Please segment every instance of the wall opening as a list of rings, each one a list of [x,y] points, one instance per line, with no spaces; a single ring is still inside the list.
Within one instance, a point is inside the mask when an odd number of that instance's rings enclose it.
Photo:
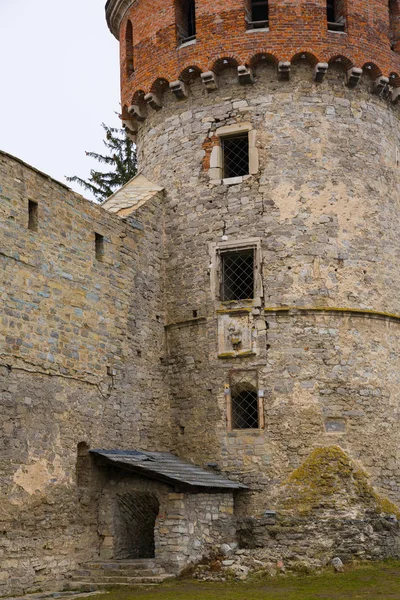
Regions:
[[[90,483],[91,467],[91,458],[88,444],[85,442],[80,442],[77,447],[76,475],[76,480],[78,488],[85,488],[89,487]]]
[[[230,375],[230,407],[228,407],[228,425],[231,430],[254,429],[260,429],[263,427],[262,406],[262,399],[258,391],[258,375],[256,370],[245,370],[241,371],[232,371]]]
[[[269,0],[250,0],[248,7],[247,27],[248,29],[269,28]]]
[[[239,250],[221,252],[221,288],[220,297],[222,301],[232,301],[254,299],[254,286],[255,282],[254,271],[254,248]]]
[[[243,382],[243,383],[234,387],[231,392],[232,398],[231,408],[232,412],[232,429],[259,429],[258,400],[258,396],[257,391],[250,385]]]
[[[155,558],[155,525],[157,516],[159,512],[159,504],[158,500],[154,494],[143,492],[131,492],[117,495],[114,519],[115,542],[114,549],[114,558],[117,560]]]
[[[345,0],[327,0],[327,20],[328,30],[332,31],[341,32],[345,32]]]
[[[28,229],[32,231],[37,231],[38,229],[38,203],[34,201],[30,200],[28,202]]]
[[[237,135],[221,137],[223,157],[223,177],[227,178],[244,176],[249,174],[249,136],[247,131],[246,133]]]
[[[133,45],[133,29],[132,24],[130,20],[128,20],[126,28],[125,43],[125,47],[126,69],[128,77],[134,73],[134,68]]]
[[[196,39],[196,15],[195,0],[178,0],[176,6],[176,18],[177,28],[178,44],[183,44]]]
[[[389,0],[388,4],[389,16],[389,34],[391,46],[391,49],[396,52],[400,52],[400,0]]]
[[[95,254],[96,260],[101,261],[103,261],[104,257],[104,238],[101,234],[95,233]]]

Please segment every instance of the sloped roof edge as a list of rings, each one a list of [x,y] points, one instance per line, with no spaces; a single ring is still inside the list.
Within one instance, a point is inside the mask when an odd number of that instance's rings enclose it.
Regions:
[[[90,451],[93,455],[101,457],[119,468],[132,471],[150,478],[172,484],[186,486],[193,488],[228,490],[248,489],[244,484],[226,479],[219,475],[185,461],[168,452],[152,452],[132,450],[127,451],[119,450],[110,450],[96,449]]]
[[[140,172],[128,182],[103,202],[101,205],[106,211],[113,213],[117,213],[123,210],[131,209],[133,210],[139,207],[145,202],[164,190],[163,187],[150,181]]]

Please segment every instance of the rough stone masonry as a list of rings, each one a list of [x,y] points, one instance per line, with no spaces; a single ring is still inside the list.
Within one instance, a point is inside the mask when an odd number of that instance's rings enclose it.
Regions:
[[[157,563],[175,573],[228,545],[241,555],[270,563],[323,565],[336,555],[343,559],[399,556],[400,479],[399,410],[400,367],[399,242],[399,60],[393,14],[381,0],[340,3],[340,32],[328,29],[325,1],[270,2],[269,27],[250,29],[249,2],[196,0],[196,38],[182,44],[173,0],[109,0],[106,8],[109,25],[121,42],[123,119],[130,135],[136,135],[141,174],[100,208],[5,152],[0,153],[0,244],[2,313],[0,323],[0,565],[0,595],[63,586],[71,571],[90,560],[153,555]],[[196,489],[100,462],[89,450],[167,452],[249,489]],[[233,138],[244,153],[236,174],[227,150]],[[247,296],[240,292],[239,258],[246,274]],[[229,263],[235,294],[226,292]],[[140,529],[138,515],[150,526]]]

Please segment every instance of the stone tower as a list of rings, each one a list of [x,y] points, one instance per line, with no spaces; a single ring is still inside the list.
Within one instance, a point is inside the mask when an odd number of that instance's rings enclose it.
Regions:
[[[108,26],[120,42],[123,119],[129,132],[136,137],[141,174],[165,188],[165,325],[168,349],[165,370],[170,386],[172,449],[181,456],[203,465],[212,464],[230,477],[248,484],[251,491],[237,507],[238,514],[248,518],[284,506],[285,486],[320,455],[319,469],[326,470],[326,452],[341,453],[366,473],[374,487],[395,503],[400,503],[400,408],[399,193],[399,118],[397,104],[400,95],[399,0],[315,0],[109,0],[106,7]]]

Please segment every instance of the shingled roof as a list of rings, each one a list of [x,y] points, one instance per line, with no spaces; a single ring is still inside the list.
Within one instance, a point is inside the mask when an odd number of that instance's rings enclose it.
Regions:
[[[224,489],[229,490],[248,489],[244,484],[226,479],[216,474],[184,461],[170,453],[164,452],[151,452],[95,449],[90,451],[94,455],[100,457],[110,463],[119,468],[135,472],[147,477],[168,483],[177,484],[193,488]]]

